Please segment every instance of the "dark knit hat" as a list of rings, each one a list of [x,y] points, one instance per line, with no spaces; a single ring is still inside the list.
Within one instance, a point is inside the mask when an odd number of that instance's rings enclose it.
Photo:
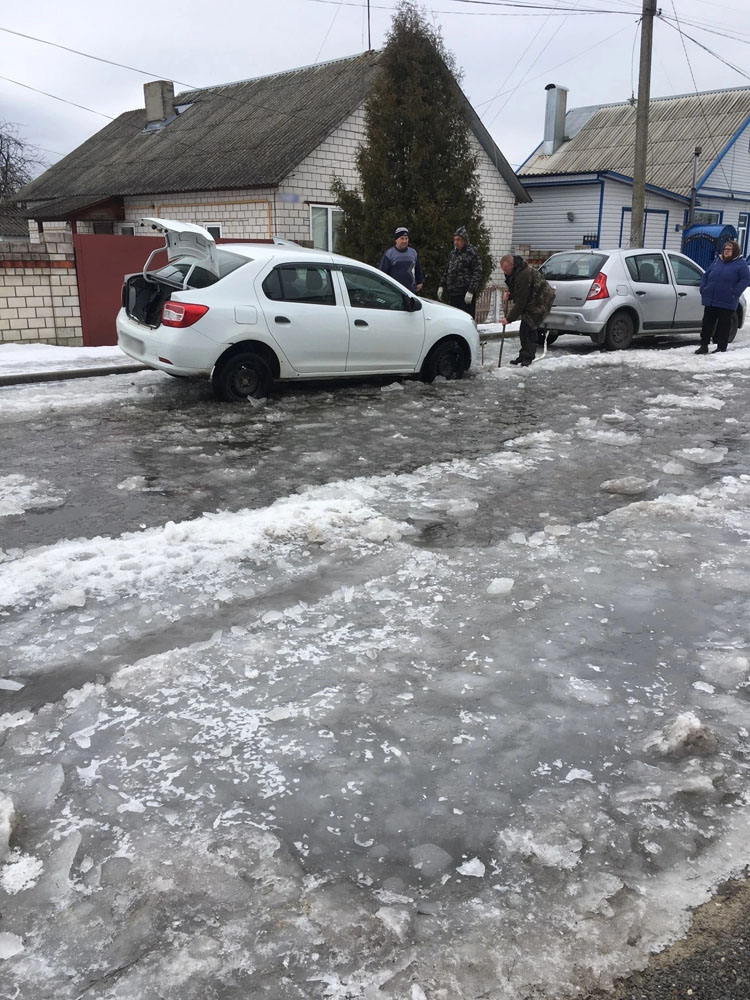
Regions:
[[[455,231],[454,235],[459,237],[466,241],[466,243],[470,243],[469,235],[465,227],[466,226],[461,226]]]
[[[397,239],[402,236],[410,236],[409,231],[405,226],[400,226],[395,229],[394,235],[394,239]]]

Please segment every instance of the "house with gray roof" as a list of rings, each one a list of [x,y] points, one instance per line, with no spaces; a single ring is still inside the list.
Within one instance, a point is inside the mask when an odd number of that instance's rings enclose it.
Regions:
[[[199,223],[217,237],[236,239],[265,239],[276,236],[335,251],[341,212],[333,202],[330,187],[335,174],[349,187],[357,186],[355,154],[364,137],[364,106],[379,72],[380,53],[371,51],[359,55],[255,79],[176,94],[171,81],[153,81],[144,85],[145,108],[125,112],[19,192],[36,238],[50,228],[65,227],[79,233],[137,234],[136,223],[143,217],[161,217]],[[474,139],[485,221],[491,233],[491,251],[497,260],[510,244],[514,204],[530,197],[462,93]]]
[[[516,208],[513,233],[514,247],[530,247],[532,255],[587,245],[614,248],[629,245],[636,114],[635,102],[590,106],[567,111],[567,89],[548,84],[543,139],[517,172],[534,201]],[[695,182],[694,223],[730,225],[737,230],[743,253],[747,253],[750,211],[750,86],[730,89],[651,99],[649,109],[644,236],[644,246],[679,250],[690,212],[692,187]]]

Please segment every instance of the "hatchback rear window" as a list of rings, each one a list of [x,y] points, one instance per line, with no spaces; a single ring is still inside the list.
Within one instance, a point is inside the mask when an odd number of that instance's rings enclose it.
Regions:
[[[217,261],[219,273],[218,278],[211,272],[197,265],[192,272],[187,288],[202,288],[214,283],[250,261],[248,257],[237,255],[219,248],[217,252]],[[185,279],[193,263],[188,259],[176,258],[167,265],[154,272],[154,276],[162,279],[176,286],[182,287]]]
[[[605,254],[573,253],[558,253],[549,258],[539,269],[547,280],[571,281],[595,278],[609,257]]]

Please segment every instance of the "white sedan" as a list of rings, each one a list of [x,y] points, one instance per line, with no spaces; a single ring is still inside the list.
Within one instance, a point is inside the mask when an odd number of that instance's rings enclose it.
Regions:
[[[217,245],[209,233],[198,225],[150,217],[142,223],[165,233],[168,264],[155,272],[147,270],[156,250],[140,273],[125,277],[122,307],[117,316],[118,345],[126,354],[150,367],[178,376],[210,376],[217,398],[231,402],[267,396],[275,379],[330,378],[380,374],[418,375],[427,382],[439,376],[457,380],[476,362],[480,340],[473,318],[458,309],[418,297],[373,267],[347,257],[286,243]]]

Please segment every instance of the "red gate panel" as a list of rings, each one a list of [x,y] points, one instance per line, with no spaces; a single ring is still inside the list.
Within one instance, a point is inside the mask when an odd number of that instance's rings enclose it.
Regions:
[[[84,346],[114,346],[117,342],[115,319],[121,305],[121,292],[124,276],[141,270],[153,249],[164,245],[164,237],[143,237],[96,234],[74,234],[73,239],[75,253],[83,340]],[[154,261],[155,269],[166,264],[166,254],[157,254]]]

